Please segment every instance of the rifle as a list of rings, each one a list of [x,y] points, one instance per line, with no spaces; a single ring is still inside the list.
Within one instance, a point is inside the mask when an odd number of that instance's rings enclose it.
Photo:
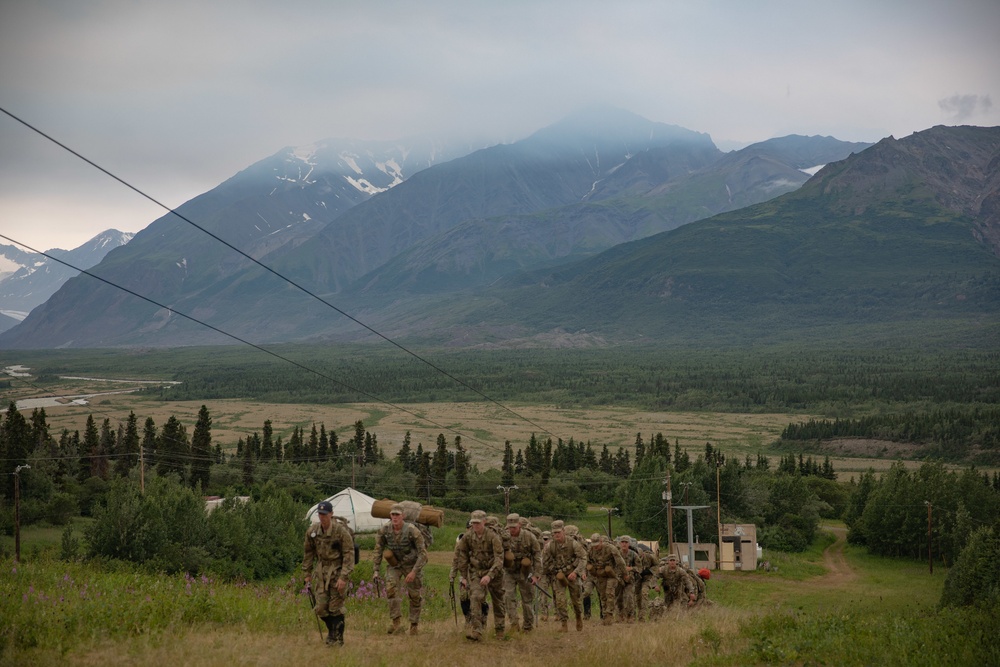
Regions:
[[[324,640],[321,623],[319,617],[315,614],[316,600],[315,596],[311,588],[310,582],[306,582],[306,590],[308,595],[309,601],[311,604],[310,610],[316,619],[317,625],[321,640]]]
[[[449,584],[449,590],[450,600],[454,616],[456,628],[458,626],[456,601],[454,583],[454,579],[450,579]]]
[[[550,600],[554,598],[543,588],[536,582],[532,582],[532,585],[538,590],[549,598]],[[527,577],[529,581],[533,578],[533,574],[529,573]]]

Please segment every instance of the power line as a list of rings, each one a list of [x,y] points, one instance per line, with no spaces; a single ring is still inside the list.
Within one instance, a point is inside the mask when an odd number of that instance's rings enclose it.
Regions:
[[[39,129],[7,110],[0,107],[1,112],[105,174],[160,207],[221,243],[270,273],[352,321],[457,383],[550,436],[557,437],[546,429],[439,367],[435,364],[386,336],[380,332],[317,295],[311,291],[231,244],[155,198]]]

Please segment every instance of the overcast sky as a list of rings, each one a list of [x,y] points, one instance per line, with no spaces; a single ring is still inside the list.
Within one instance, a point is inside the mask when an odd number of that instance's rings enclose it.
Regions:
[[[587,104],[610,104],[655,120],[709,133],[721,148],[790,134],[829,135],[849,141],[876,141],[891,134],[898,138],[940,124],[1000,125],[1000,3],[996,0],[693,1],[689,2],[608,0],[450,1],[63,0],[0,0],[0,106],[79,152],[167,205],[177,206],[281,148],[328,138],[391,139],[425,133],[461,132],[515,141]],[[8,117],[0,113],[0,232],[39,249],[76,247],[106,228],[136,232],[165,212]]]

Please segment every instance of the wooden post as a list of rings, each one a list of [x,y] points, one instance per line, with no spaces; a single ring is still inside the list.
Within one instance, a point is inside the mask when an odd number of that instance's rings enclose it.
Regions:
[[[932,576],[933,572],[932,547],[932,506],[929,501],[925,501],[925,505],[927,506],[928,518],[927,538],[928,540],[928,556],[929,572]]]

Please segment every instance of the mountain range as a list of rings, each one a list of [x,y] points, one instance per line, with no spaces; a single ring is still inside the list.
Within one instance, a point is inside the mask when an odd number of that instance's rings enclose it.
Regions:
[[[390,337],[433,345],[567,345],[741,343],[774,340],[884,340],[952,337],[974,345],[996,336],[1000,305],[1000,128],[940,127],[871,145],[846,143],[829,137],[784,137],[721,153],[707,135],[612,109],[589,109],[512,143],[450,153],[392,143],[330,142],[281,151],[177,209],[179,214],[245,253],[239,254],[173,214],[159,218],[93,268],[94,274],[169,307],[162,308],[84,275],[73,279],[0,339],[2,348],[50,347],[163,346],[233,342],[228,338],[178,315],[173,310],[255,343],[304,340],[362,340],[373,335],[340,313],[346,312]]]
[[[10,328],[24,319],[32,309],[42,304],[50,297],[70,278],[79,273],[65,264],[85,270],[97,265],[110,251],[127,243],[135,235],[110,229],[99,234],[73,250],[49,249],[44,253],[65,262],[61,263],[42,254],[23,250],[15,246],[0,244],[0,332]]]

